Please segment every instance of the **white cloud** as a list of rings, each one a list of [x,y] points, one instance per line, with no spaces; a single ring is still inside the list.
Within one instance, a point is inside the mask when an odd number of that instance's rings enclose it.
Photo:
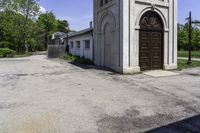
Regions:
[[[46,13],[46,9],[44,7],[40,6],[40,10],[38,10],[42,13]]]

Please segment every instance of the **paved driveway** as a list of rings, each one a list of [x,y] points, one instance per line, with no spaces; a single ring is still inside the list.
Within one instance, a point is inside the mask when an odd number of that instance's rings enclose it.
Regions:
[[[30,56],[32,57],[13,59],[0,59],[0,133],[131,133],[144,132],[173,133],[177,132],[184,133],[184,132],[199,133],[200,131],[200,68],[190,69],[180,72],[180,75],[168,77],[156,78],[146,76],[142,74],[136,75],[119,75],[112,72],[88,68],[82,68],[57,59],[49,60],[43,55]]]

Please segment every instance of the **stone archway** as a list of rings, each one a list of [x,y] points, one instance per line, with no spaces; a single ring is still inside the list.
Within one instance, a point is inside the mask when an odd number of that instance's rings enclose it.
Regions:
[[[108,22],[105,26],[104,31],[104,66],[106,67],[110,67],[111,65],[111,61],[112,61],[111,59],[113,55],[112,52],[112,45],[111,47],[112,43],[112,36],[111,38],[112,34],[111,27],[109,23]]]
[[[161,69],[163,68],[164,48],[164,38],[163,34],[164,30],[163,22],[159,15],[156,13],[152,11],[147,11],[149,12],[144,13],[142,17],[141,18],[140,22],[139,41],[139,64],[142,71],[149,70]]]
[[[101,66],[105,66],[106,67],[111,68],[117,64],[116,60],[117,54],[116,56],[117,51],[117,47],[115,43],[116,29],[116,23],[114,15],[109,11],[108,11],[104,13],[100,19],[99,24],[100,38],[97,39],[99,39],[100,53],[100,62]]]

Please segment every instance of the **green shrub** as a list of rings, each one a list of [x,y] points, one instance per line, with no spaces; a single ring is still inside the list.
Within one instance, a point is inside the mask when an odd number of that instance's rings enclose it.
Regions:
[[[94,64],[91,60],[84,57],[76,56],[70,54],[70,55],[65,56],[64,59],[69,61],[81,64],[86,65],[90,65]]]
[[[76,59],[77,57],[78,59],[78,56],[74,56],[70,54],[64,57],[65,60],[74,62]]]
[[[5,41],[1,41],[0,44],[0,48],[7,48],[11,49],[16,50],[17,46],[14,44],[10,42]]]
[[[75,62],[82,64],[86,64],[89,65],[94,63],[91,61],[91,60],[84,57],[80,57],[76,59]]]
[[[8,47],[12,44],[11,43],[6,41],[2,41],[1,43],[0,41],[0,48],[10,48]]]
[[[8,48],[0,48],[0,57],[13,57],[15,53],[16,52]]]
[[[34,52],[36,47],[36,41],[34,39],[30,39],[27,41],[28,45],[29,51]]]

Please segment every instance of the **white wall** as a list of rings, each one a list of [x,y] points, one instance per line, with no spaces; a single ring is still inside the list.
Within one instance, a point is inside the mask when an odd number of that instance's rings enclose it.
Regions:
[[[69,37],[68,42],[69,46],[69,50],[70,54],[79,56],[84,57],[88,59],[93,60],[93,38],[91,34],[92,33],[88,33],[86,34],[80,35],[73,37]],[[90,40],[90,47],[89,49],[85,48],[85,40]],[[80,49],[78,49],[76,43],[78,41],[80,41]],[[72,49],[71,44],[71,42],[73,42],[73,46],[74,45]]]

